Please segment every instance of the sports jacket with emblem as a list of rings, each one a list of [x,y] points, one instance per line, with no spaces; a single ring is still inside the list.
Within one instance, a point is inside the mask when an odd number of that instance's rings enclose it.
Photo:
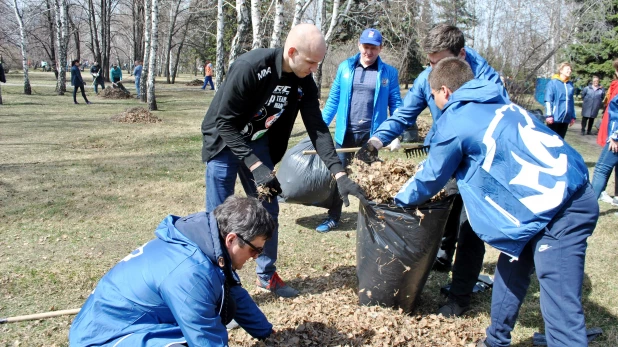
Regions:
[[[230,296],[236,304],[235,321],[255,338],[264,338],[271,334],[272,326],[240,283],[237,274],[231,271],[231,265],[227,251],[220,240],[217,223],[212,214],[201,212],[182,218],[171,215],[165,218],[154,232],[157,237],[136,250],[123,259],[102,278],[72,323],[69,335],[70,346],[79,347],[92,346],[121,347],[126,346],[159,347],[186,342],[190,346],[228,346],[228,336],[226,328],[221,319],[221,313],[224,296],[224,284],[226,277],[223,270],[217,265],[219,257],[223,257],[233,277],[233,284],[230,288]]]
[[[355,69],[360,59],[360,52],[354,56],[346,60],[339,65],[336,77],[331,87],[329,97],[322,112],[322,116],[325,123],[329,125],[336,116],[335,140],[340,146],[343,142],[347,128]],[[385,63],[378,56],[377,60],[378,66],[378,74],[374,97],[374,104],[371,131],[372,135],[380,124],[386,120],[389,114],[388,111],[389,108],[391,116],[401,104],[397,69]]]
[[[525,110],[504,98],[501,88],[491,81],[474,79],[468,82],[452,94],[436,124],[436,131],[430,143],[431,147],[427,160],[417,172],[402,188],[395,197],[396,203],[404,206],[422,204],[445,186],[449,178],[455,176],[472,227],[482,240],[503,252],[517,258],[527,242],[550,222],[565,202],[582,187],[588,183],[588,169],[580,154]]]
[[[260,160],[252,152],[247,139],[241,133],[251,122],[253,118],[260,117],[263,108],[275,95],[278,86],[282,79],[283,47],[274,49],[256,49],[242,55],[235,60],[227,73],[226,80],[222,83],[205,115],[201,128],[203,136],[202,160],[206,162],[215,156],[226,146],[249,167]],[[265,118],[270,155],[274,164],[278,163],[285,153],[295,120],[299,111],[308,134],[320,157],[333,174],[344,171],[343,167],[335,152],[332,136],[323,120],[319,106],[317,87],[311,75],[301,79],[290,72],[285,80],[292,86],[282,113]],[[275,123],[269,121],[274,116]]]

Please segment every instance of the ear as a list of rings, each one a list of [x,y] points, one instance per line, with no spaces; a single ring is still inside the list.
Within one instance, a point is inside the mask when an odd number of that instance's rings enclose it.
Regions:
[[[443,86],[441,87],[444,93],[446,100],[449,100],[450,96],[454,93],[448,88],[449,87]]]
[[[228,249],[232,246],[232,244],[237,237],[237,235],[233,233],[229,233],[225,238],[225,244]]]
[[[458,56],[459,59],[464,60],[465,60],[466,56],[466,53],[465,48],[462,48],[459,53]]]
[[[289,58],[293,58],[294,55],[297,50],[295,47],[289,47],[287,53],[287,54]]]

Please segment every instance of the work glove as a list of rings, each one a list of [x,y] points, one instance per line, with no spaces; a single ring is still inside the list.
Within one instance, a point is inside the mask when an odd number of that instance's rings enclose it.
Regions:
[[[354,195],[360,200],[363,205],[369,204],[365,197],[365,194],[361,187],[353,181],[346,175],[342,175],[336,180],[339,193],[343,201],[345,206],[348,207],[349,203],[348,195]]]
[[[549,116],[547,117],[546,118],[546,124],[552,124],[554,123],[554,119],[553,116]]]
[[[383,143],[376,137],[371,137],[361,148],[357,153],[356,158],[368,164],[372,163],[379,160],[378,155],[378,150],[383,147]]]
[[[274,197],[278,195],[282,192],[280,184],[274,173],[266,166],[266,165],[262,164],[255,168],[252,172],[256,186],[265,188],[268,192],[271,197]]]
[[[391,152],[395,152],[402,148],[401,147],[401,146],[399,138],[395,138],[390,144],[389,146],[388,146]]]

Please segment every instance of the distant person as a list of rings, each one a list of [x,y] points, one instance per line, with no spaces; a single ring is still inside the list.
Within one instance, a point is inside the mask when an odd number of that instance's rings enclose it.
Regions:
[[[228,346],[228,334],[225,325],[233,319],[254,338],[265,339],[273,333],[272,326],[241,284],[237,273],[248,259],[257,257],[263,250],[265,242],[272,237],[276,223],[256,198],[231,196],[211,213],[202,212],[183,217],[169,215],[157,227],[154,238],[118,262],[99,282],[72,323],[69,334],[70,346],[176,346]]]
[[[117,83],[121,81],[122,79],[122,71],[119,66],[115,63],[114,63],[111,70],[110,71],[110,78],[112,81],[112,83]]]
[[[558,71],[547,84],[545,92],[546,114],[546,123],[548,127],[558,134],[561,138],[565,137],[569,126],[571,126],[575,123],[576,117],[574,103],[574,89],[573,84],[570,80],[572,69],[571,64],[564,62],[558,66]]]
[[[606,107],[603,115],[597,136],[597,144],[603,147],[607,146],[609,137],[611,136],[611,132],[609,132],[610,126],[609,103],[618,93],[618,59],[615,59],[612,64],[614,71],[614,78],[610,85],[604,100],[607,106]],[[614,169],[614,176],[615,180],[614,189],[614,199],[603,190],[601,193],[599,200],[608,203],[613,203],[618,204],[616,196],[618,196],[618,165]]]
[[[71,85],[74,86],[73,95],[74,104],[78,104],[76,99],[76,95],[78,88],[81,89],[81,93],[83,97],[87,104],[92,104],[88,100],[85,93],[84,84],[81,74],[80,69],[80,64],[78,60],[73,60],[71,63]]]
[[[102,70],[97,61],[96,60],[90,70],[91,75],[92,74],[93,78],[93,82],[95,94],[98,94],[98,85],[102,85],[101,86],[104,91],[105,88],[104,79],[102,75],[101,76]]]
[[[204,83],[201,89],[205,89],[208,84],[210,85],[210,90],[214,90],[214,84],[212,79],[213,75],[213,67],[210,61],[206,61],[206,63],[204,67],[205,75]]]
[[[140,60],[136,60],[135,63],[135,67],[133,73],[134,77],[135,77],[136,97],[138,100],[141,96],[140,91],[140,82],[143,68],[142,61]]]
[[[371,28],[363,31],[358,42],[358,48],[360,52],[340,64],[327,101],[322,112],[322,117],[328,126],[336,117],[336,125],[334,138],[336,148],[348,148],[362,146],[385,120],[394,113],[401,103],[397,69],[383,62],[379,56],[383,46],[383,39],[381,34],[378,30]],[[343,201],[337,194],[328,211],[328,217],[317,226],[316,231],[326,233],[337,227],[342,213]],[[338,156],[345,168],[350,164],[354,153],[339,153]],[[398,139],[393,147],[398,145]]]
[[[606,143],[601,152],[600,156],[595,165],[592,184],[598,199],[605,190],[608,181],[612,171],[618,164],[618,94],[609,102],[608,109],[609,120],[607,132],[609,134]],[[613,203],[618,204],[618,197],[614,197]]]
[[[605,90],[599,83],[599,76],[593,76],[592,81],[592,85],[586,86],[582,91],[582,97],[583,101],[582,108],[581,136],[585,134],[585,128],[587,135],[591,135],[591,132],[594,121],[597,116],[599,111],[603,108],[603,100],[605,96]]]

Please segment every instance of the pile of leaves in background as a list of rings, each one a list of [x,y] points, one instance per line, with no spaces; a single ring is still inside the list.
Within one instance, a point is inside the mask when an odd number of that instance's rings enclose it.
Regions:
[[[128,92],[126,92],[119,88],[107,88],[100,91],[98,95],[103,98],[110,99],[127,99],[131,98],[131,94]]]
[[[419,142],[423,142],[425,139],[428,133],[431,128],[432,124],[425,120],[420,118],[417,118],[416,124],[418,128],[418,130]]]
[[[411,177],[415,175],[417,163],[410,159],[405,160],[397,158],[397,159],[381,161],[368,164],[360,160],[354,159],[349,168],[350,174],[352,179],[359,184],[361,188],[365,191],[367,199],[375,202],[379,204],[385,203],[392,204],[394,197],[401,188]],[[432,197],[431,202],[439,201],[447,197],[447,193],[443,188],[439,193]]]
[[[185,85],[188,86],[201,86],[203,85],[203,81],[199,79],[195,79],[191,81],[186,83]]]
[[[150,111],[143,107],[131,107],[133,108],[128,108],[120,114],[112,116],[112,120],[117,122],[128,123],[155,123],[162,122],[161,119],[153,115]]]
[[[269,319],[277,333],[264,341],[257,341],[241,329],[230,331],[230,345],[241,346],[394,346],[475,346],[475,342],[485,335],[484,329],[479,329],[480,323],[477,319],[465,318],[449,319],[435,315],[405,315],[402,310],[396,310],[375,306],[359,306],[357,293],[353,286],[356,274],[353,266],[341,271],[335,271],[320,281],[328,281],[328,284],[311,282],[317,287],[309,290],[315,294],[304,294],[290,301],[285,300],[285,309],[276,315],[270,315]],[[269,295],[256,290],[250,294],[259,302],[264,299],[260,295]]]

